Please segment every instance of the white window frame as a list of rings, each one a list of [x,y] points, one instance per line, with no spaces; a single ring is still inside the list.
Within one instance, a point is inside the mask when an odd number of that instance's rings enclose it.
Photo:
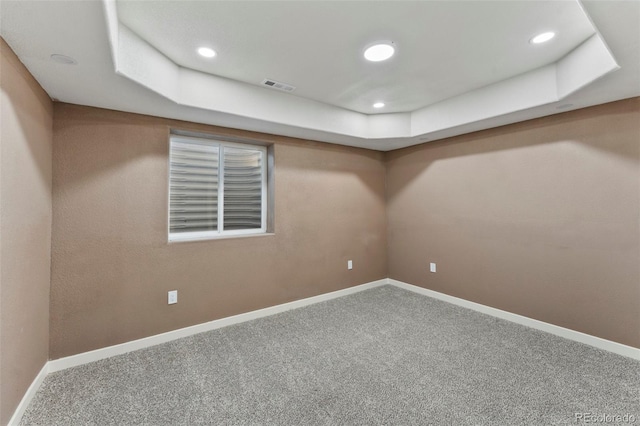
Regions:
[[[168,190],[167,229],[169,242],[192,241],[225,238],[240,236],[259,235],[267,233],[267,200],[268,192],[267,169],[268,159],[266,146],[241,142],[230,142],[214,138],[210,139],[171,134],[169,140],[168,171]],[[170,223],[171,219],[171,145],[174,141],[179,142],[199,144],[209,146],[217,146],[219,151],[218,163],[218,225],[216,230],[176,233],[171,233]],[[224,231],[224,147],[249,150],[259,151],[261,156],[261,177],[262,181],[261,196],[261,227],[252,229]]]

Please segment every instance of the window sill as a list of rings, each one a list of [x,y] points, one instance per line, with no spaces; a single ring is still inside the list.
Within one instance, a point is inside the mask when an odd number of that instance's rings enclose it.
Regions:
[[[167,240],[168,244],[181,243],[188,243],[207,242],[221,240],[239,239],[250,238],[262,237],[275,236],[275,233],[257,233],[255,234],[248,234],[230,235],[226,235],[211,237],[211,236],[199,238],[179,239]]]

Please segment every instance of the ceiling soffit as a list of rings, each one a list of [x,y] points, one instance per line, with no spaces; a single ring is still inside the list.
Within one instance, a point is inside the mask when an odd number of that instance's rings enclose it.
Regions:
[[[433,135],[446,130],[559,101],[619,67],[601,36],[593,28],[593,34],[584,42],[554,62],[500,81],[430,104],[412,111],[382,114],[366,114],[315,100],[276,91],[240,81],[180,66],[119,21],[116,1],[104,0],[104,8],[115,72],[163,96],[177,104],[282,126],[307,130],[339,136],[369,140],[383,139],[409,139],[417,142],[431,139]]]

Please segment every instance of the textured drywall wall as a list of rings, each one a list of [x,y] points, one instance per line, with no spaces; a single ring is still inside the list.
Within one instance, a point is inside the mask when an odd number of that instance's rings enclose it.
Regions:
[[[228,316],[345,288],[387,277],[385,191],[383,154],[373,151],[224,129],[114,111],[56,103],[54,107],[53,195],[54,199],[50,358],[54,359]],[[275,235],[167,244],[168,160],[169,128],[257,138],[275,142]],[[167,305],[167,290],[178,290],[178,304]],[[354,270],[346,269],[348,259],[354,260]]]
[[[458,137],[392,152],[386,156],[389,272],[392,278],[628,345],[640,347],[640,97]],[[429,262],[437,262],[437,273],[429,273]]]
[[[51,100],[22,64],[4,40],[0,39],[0,85],[1,89],[0,120],[0,245],[0,424],[7,424],[27,389],[48,359],[48,347],[51,221],[52,216],[51,175],[53,109]]]

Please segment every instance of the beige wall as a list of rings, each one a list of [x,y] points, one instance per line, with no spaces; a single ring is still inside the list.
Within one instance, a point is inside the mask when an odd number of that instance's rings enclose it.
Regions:
[[[26,391],[47,360],[48,350],[49,293],[50,277],[52,120],[53,110],[51,101],[4,41],[0,38],[0,85],[1,89],[0,120],[0,362],[0,424],[6,424]]]
[[[387,196],[389,272],[392,278],[625,344],[640,347],[640,127],[640,97],[499,128],[392,152],[387,157]],[[429,262],[437,262],[437,274],[429,273]]]
[[[250,133],[67,104],[55,104],[54,123],[54,202],[50,358],[54,359],[232,315],[345,288],[386,277],[386,221],[384,199],[385,172],[382,153],[372,151],[263,135],[253,136],[275,141],[275,235],[199,242],[167,243],[167,172],[168,136],[170,127],[246,136]],[[167,290],[178,289],[178,305],[167,305]],[[348,272],[346,265],[348,259],[354,260],[354,269]]]
[[[247,136],[251,133],[56,103],[54,129],[54,218],[51,317],[51,355],[52,359],[386,277],[387,251],[390,277],[630,345],[639,346],[640,250],[639,98],[508,126],[386,154],[388,245],[385,236],[384,173],[381,153],[263,135],[253,136],[276,141],[276,236],[174,244],[166,244],[167,135],[170,127]],[[179,304],[167,306],[166,291],[179,289]],[[430,260],[439,263],[437,274],[427,273]],[[356,268],[349,273],[343,265],[353,258]]]

